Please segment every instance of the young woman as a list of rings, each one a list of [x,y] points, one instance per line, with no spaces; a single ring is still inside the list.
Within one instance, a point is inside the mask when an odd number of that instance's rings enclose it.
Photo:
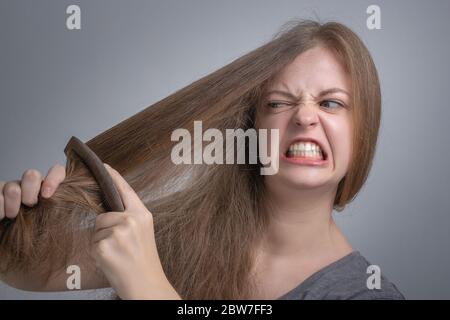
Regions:
[[[82,288],[113,287],[121,298],[250,299],[405,299],[394,285],[382,275],[380,286],[369,287],[367,269],[370,264],[346,239],[333,221],[332,209],[340,211],[354,198],[366,180],[374,156],[380,119],[381,98],[377,72],[368,51],[356,34],[342,24],[334,22],[323,24],[311,21],[299,21],[279,34],[273,40],[213,73],[195,82],[92,139],[87,143],[105,163],[116,169],[108,169],[126,205],[125,213],[105,213],[100,190],[82,163],[74,156],[68,156],[66,170],[59,165],[52,168],[41,186],[41,175],[34,170],[26,171],[21,182],[9,182],[3,185],[4,206],[0,205],[0,216],[5,216],[0,231],[0,254],[3,279],[11,285],[28,290],[65,290],[66,276],[65,269],[70,263],[82,266]],[[180,127],[191,131],[195,120],[202,120],[203,130],[215,128],[222,132],[236,128],[279,129],[279,172],[273,175],[260,175],[260,164],[214,164],[176,165],[171,160],[171,132]]]

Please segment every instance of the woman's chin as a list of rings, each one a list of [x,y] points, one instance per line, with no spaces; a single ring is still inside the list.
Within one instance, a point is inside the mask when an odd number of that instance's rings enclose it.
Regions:
[[[283,184],[287,185],[291,188],[304,190],[324,187],[331,184],[330,179],[320,174],[310,174],[312,175],[304,174],[300,174],[284,173],[279,176],[283,180]]]
[[[327,184],[315,181],[307,181],[303,179],[302,181],[290,181],[290,185],[295,189],[300,190],[308,190],[320,188],[326,186]]]

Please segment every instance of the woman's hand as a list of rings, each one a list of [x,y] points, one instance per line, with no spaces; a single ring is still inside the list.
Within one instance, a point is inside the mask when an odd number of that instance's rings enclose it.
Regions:
[[[0,181],[0,221],[4,218],[14,219],[18,215],[21,204],[22,203],[27,206],[32,207],[37,204],[39,192],[44,199],[51,197],[59,185],[65,178],[65,167],[59,164],[56,164],[49,170],[47,175],[43,181],[42,176],[38,170],[32,169],[26,170],[23,175],[21,181]]]
[[[125,210],[124,212],[109,212],[98,215],[96,222],[94,240],[93,253],[97,266],[101,269],[113,288],[122,299],[180,299],[180,297],[171,285],[165,275],[157,250],[154,233],[153,217],[126,180],[115,170],[105,163],[105,165],[110,175],[121,196]]]

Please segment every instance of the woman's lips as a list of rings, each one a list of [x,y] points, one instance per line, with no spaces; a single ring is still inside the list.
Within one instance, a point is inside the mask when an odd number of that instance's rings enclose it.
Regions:
[[[307,157],[287,157],[286,154],[282,154],[281,159],[286,162],[298,165],[305,165],[310,166],[323,167],[327,166],[328,162],[328,159],[322,159]]]

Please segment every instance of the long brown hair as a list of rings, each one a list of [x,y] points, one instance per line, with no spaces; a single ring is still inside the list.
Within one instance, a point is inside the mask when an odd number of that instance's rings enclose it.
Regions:
[[[158,250],[167,277],[183,299],[245,299],[251,296],[253,288],[251,273],[254,261],[255,243],[266,229],[269,222],[260,200],[264,195],[264,177],[259,174],[258,165],[244,164],[209,165],[205,164],[175,165],[170,156],[174,143],[169,139],[176,128],[186,128],[192,133],[194,120],[202,120],[203,129],[216,128],[223,132],[227,129],[252,128],[256,108],[264,92],[265,85],[284,67],[304,51],[317,45],[324,45],[334,50],[349,73],[352,81],[354,134],[353,157],[348,172],[339,184],[334,204],[336,210],[342,210],[356,195],[365,181],[374,155],[380,119],[380,90],[376,68],[366,47],[354,32],[338,22],[319,23],[307,19],[288,23],[272,40],[214,72],[196,81],[91,139],[87,144],[101,159],[119,171],[135,190],[154,216],[155,233]],[[86,256],[89,249],[89,239],[81,229],[92,235],[94,217],[105,211],[99,188],[85,166],[74,153],[67,156],[65,180],[50,199],[39,199],[39,204],[32,208],[22,206],[16,221],[2,221],[0,231],[0,264],[3,272],[11,270],[28,272],[32,269],[48,277],[65,266],[75,256]]]

